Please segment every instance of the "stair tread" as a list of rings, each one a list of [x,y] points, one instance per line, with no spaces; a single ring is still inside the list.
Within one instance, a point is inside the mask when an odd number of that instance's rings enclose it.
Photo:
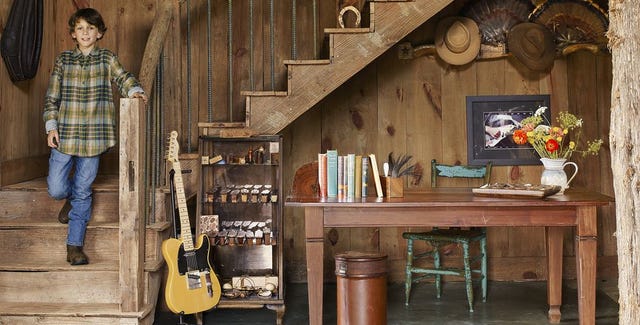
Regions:
[[[66,227],[68,225],[59,223],[56,216],[48,219],[28,219],[24,218],[0,219],[0,229],[13,229],[36,228],[55,228]],[[116,229],[119,227],[118,222],[102,221],[90,221],[87,227],[90,228],[99,228]]]
[[[118,192],[119,175],[98,175],[95,180],[92,187],[94,191],[99,192]],[[0,190],[11,190],[34,191],[47,191],[47,184],[46,177],[41,177],[35,179],[15,184],[3,186]]]
[[[283,61],[285,65],[321,65],[330,64],[332,60],[328,59],[318,59],[314,60],[285,60]]]
[[[133,312],[124,312],[120,311],[119,304],[111,303],[75,303],[71,304],[65,303],[35,303],[13,302],[0,302],[0,315],[11,316],[53,315],[58,316],[72,316],[76,317],[91,316],[95,317],[102,316],[112,316],[136,318],[142,317],[149,313],[153,306],[146,304],[141,311]]]
[[[368,33],[373,31],[370,28],[366,27],[362,28],[325,28],[324,31],[327,34],[332,34],[330,33],[337,34],[343,34]]]
[[[27,261],[15,260],[9,263],[3,263],[0,267],[0,271],[31,271],[35,272],[52,271],[118,271],[118,265],[112,260],[102,260],[98,257],[94,257],[89,254],[89,264],[72,266],[62,256],[47,260],[41,259],[36,262],[27,259]]]
[[[246,96],[278,96],[280,97],[289,95],[287,91],[241,91],[241,95]]]

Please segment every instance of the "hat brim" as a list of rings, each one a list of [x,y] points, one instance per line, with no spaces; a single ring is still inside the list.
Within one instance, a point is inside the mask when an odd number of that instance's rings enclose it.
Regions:
[[[464,65],[474,60],[478,55],[480,51],[481,41],[481,35],[477,24],[472,19],[464,17],[448,17],[439,21],[435,33],[435,41],[436,52],[441,59],[446,62],[453,65]],[[465,25],[470,32],[470,43],[468,47],[465,51],[459,53],[451,51],[446,45],[444,40],[444,36],[453,23],[458,21]]]
[[[555,57],[555,47],[554,36],[547,28],[542,25],[534,23],[527,22],[516,25],[510,30],[507,43],[509,51],[512,55],[531,70],[540,71],[546,71],[550,70],[554,63]],[[527,55],[521,43],[524,38],[525,33],[532,28],[538,29],[542,31],[544,36],[543,44],[544,48],[542,55],[538,58],[533,58]]]

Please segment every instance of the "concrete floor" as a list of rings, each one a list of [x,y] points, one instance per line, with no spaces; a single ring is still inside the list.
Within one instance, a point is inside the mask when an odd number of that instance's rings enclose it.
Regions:
[[[465,291],[462,283],[446,283],[443,287],[443,295],[440,300],[436,299],[434,286],[429,283],[415,284],[409,307],[404,305],[404,287],[400,284],[391,284],[388,288],[387,308],[388,324],[412,325],[417,324],[451,324],[456,325],[479,324],[505,324],[528,325],[550,324],[547,320],[546,282],[490,282],[487,302],[476,301],[473,314],[468,312]],[[204,325],[245,324],[276,324],[275,312],[265,309],[249,310],[215,309],[204,314]],[[618,324],[617,286],[613,283],[599,280],[596,301],[596,325]],[[307,288],[305,284],[288,284],[286,288],[286,308],[284,324],[291,325],[308,324]],[[574,282],[566,281],[563,292],[562,324],[578,324],[577,309],[577,293]],[[328,283],[325,287],[323,324],[336,324],[336,286]],[[178,318],[169,313],[157,313],[155,325],[178,324]],[[195,324],[195,320],[188,315],[184,320]]]

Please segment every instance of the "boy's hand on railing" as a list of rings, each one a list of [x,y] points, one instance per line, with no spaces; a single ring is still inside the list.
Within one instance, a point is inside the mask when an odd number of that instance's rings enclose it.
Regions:
[[[141,92],[137,92],[137,93],[132,94],[130,98],[141,98],[144,102],[146,106],[147,103],[147,98],[146,94]]]

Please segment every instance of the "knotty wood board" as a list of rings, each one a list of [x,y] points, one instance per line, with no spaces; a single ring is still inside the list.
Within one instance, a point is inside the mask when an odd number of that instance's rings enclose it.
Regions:
[[[378,132],[375,152],[380,175],[383,175],[382,166],[387,160],[389,152],[394,152],[395,156],[406,153],[413,154],[412,149],[407,140],[407,120],[408,114],[417,114],[414,112],[422,107],[407,105],[406,100],[410,103],[415,103],[415,93],[411,86],[414,67],[412,63],[400,62],[396,55],[395,51],[388,51],[377,60],[376,65],[378,72]],[[401,235],[405,228],[380,228],[380,251],[385,253],[390,261],[406,256],[405,241]]]
[[[281,149],[283,157],[283,185],[285,189],[283,193],[290,193],[291,188],[296,170],[301,166],[313,160],[317,160],[317,154],[321,152],[320,137],[321,139],[321,109],[313,109],[285,129],[283,133],[283,145]],[[304,225],[304,209],[299,209],[284,207],[283,217],[284,229],[283,238],[285,267],[284,271],[288,280],[306,281],[306,271]]]
[[[409,108],[407,114],[406,140],[407,144],[406,154],[413,155],[412,162],[418,164],[422,169],[422,176],[419,180],[410,176],[405,183],[410,191],[430,188],[430,181],[431,159],[438,158],[443,149],[442,136],[443,132],[442,117],[442,93],[440,67],[434,57],[426,57],[419,60],[400,60],[395,63],[402,65],[405,75],[404,99]],[[402,153],[398,152],[395,157]]]
[[[596,74],[598,83],[596,88],[598,105],[597,106],[598,114],[599,130],[598,134],[608,135],[610,130],[610,111],[612,75],[612,61],[609,55],[597,56],[596,65]],[[617,256],[617,251],[616,238],[610,235],[616,231],[615,204],[604,207],[598,209],[600,215],[604,216],[598,219],[601,224],[598,230],[600,242],[598,242],[599,252],[606,256]],[[600,169],[601,192],[614,197],[612,169],[611,171],[610,149],[607,144],[601,151],[597,158]],[[608,145],[608,137],[606,136],[602,138]]]
[[[461,145],[467,143],[466,112],[466,96],[477,95],[477,67],[474,63],[461,66],[444,65],[441,70],[442,80],[442,152],[440,158],[436,158],[440,162],[448,164],[467,164],[467,154],[466,145]],[[470,180],[464,179],[443,179],[438,181],[439,186],[470,186]]]

